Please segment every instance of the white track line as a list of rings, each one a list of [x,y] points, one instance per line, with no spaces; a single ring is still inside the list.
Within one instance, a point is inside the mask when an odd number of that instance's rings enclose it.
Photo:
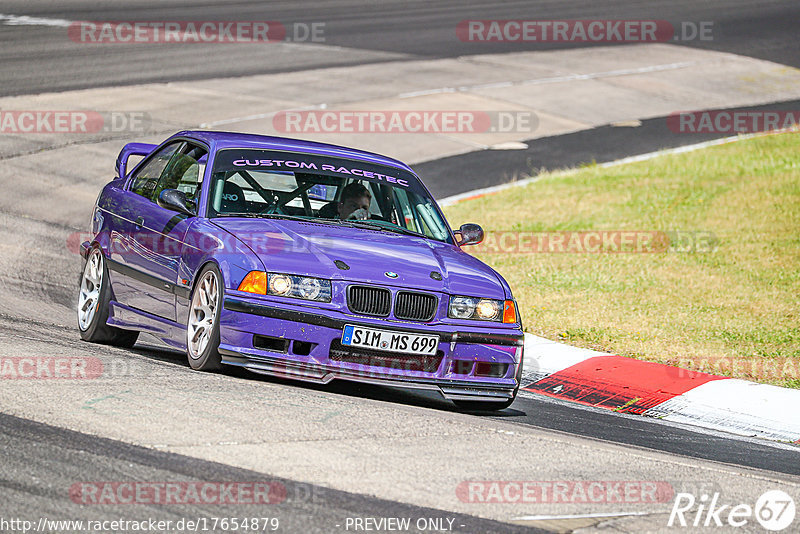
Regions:
[[[25,16],[0,14],[0,24],[12,26],[38,26],[61,27],[69,27],[72,23],[72,21],[61,19],[45,18]]]
[[[564,520],[575,519],[616,517],[635,516],[649,515],[654,512],[609,512],[607,513],[595,513],[568,515],[535,515],[514,517],[512,520],[519,521],[535,521],[558,520]]]
[[[623,76],[646,73],[682,69],[692,65],[696,62],[680,62],[642,67],[581,74],[573,74],[561,76],[514,81],[495,82],[476,85],[453,87],[446,87],[402,93],[397,96],[401,98],[410,98],[444,93],[465,92],[483,89],[498,88],[520,85],[537,85],[594,79]]]
[[[82,22],[84,21],[73,21],[62,19],[39,17],[34,17],[22,15],[12,15],[0,14],[0,25],[17,26],[69,27],[73,24]],[[330,51],[343,50],[352,50],[342,46],[316,43],[299,43],[284,41],[269,44],[273,46],[294,47],[301,47],[305,50],[316,48]]]
[[[766,132],[760,132],[727,137],[699,143],[637,155],[596,165],[601,168],[606,168],[631,163],[649,160],[664,155],[676,154],[689,152],[705,148],[763,136],[797,131],[792,128]],[[554,171],[499,185],[474,190],[446,197],[438,201],[439,205],[444,207],[455,204],[463,200],[530,184],[548,176],[568,176],[577,172],[581,169],[567,169],[559,171]]]

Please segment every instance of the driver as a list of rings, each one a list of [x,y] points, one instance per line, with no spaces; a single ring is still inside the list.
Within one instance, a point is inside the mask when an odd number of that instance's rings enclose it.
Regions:
[[[370,218],[369,208],[371,201],[371,195],[368,189],[362,183],[354,182],[345,187],[342,192],[341,198],[337,206],[337,213],[339,220],[352,219],[365,220]]]

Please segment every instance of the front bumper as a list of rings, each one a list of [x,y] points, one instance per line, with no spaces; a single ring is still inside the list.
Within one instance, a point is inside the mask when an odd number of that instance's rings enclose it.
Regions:
[[[513,397],[517,388],[523,353],[523,335],[520,329],[486,327],[482,328],[438,323],[404,323],[360,316],[352,316],[336,311],[229,296],[225,298],[221,318],[221,336],[220,351],[223,363],[247,368],[251,371],[320,383],[326,383],[338,379],[408,388],[439,391],[446,399],[458,401],[507,401]],[[346,324],[403,332],[439,335],[440,341],[436,356],[426,357],[396,354],[341,346],[342,330]]]

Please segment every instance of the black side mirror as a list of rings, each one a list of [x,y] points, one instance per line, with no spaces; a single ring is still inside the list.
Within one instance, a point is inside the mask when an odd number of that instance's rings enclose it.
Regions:
[[[467,223],[462,225],[458,231],[454,232],[459,246],[479,244],[484,240],[484,231],[480,225],[472,223]]]
[[[189,207],[188,202],[184,193],[176,189],[163,189],[159,195],[156,203],[161,207],[172,211],[176,211],[185,215],[194,216],[195,214],[193,209]]]

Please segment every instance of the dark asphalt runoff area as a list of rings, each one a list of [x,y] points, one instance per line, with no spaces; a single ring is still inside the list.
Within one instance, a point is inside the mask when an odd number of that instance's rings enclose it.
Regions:
[[[572,133],[527,140],[528,149],[519,150],[481,150],[422,163],[413,166],[433,195],[439,199],[452,195],[523,179],[541,172],[572,168],[587,164],[609,162],[624,158],[734,136],[730,133],[686,133],[673,131],[666,116],[641,121],[641,125],[632,127],[607,125]],[[800,99],[763,105],[740,108],[730,108],[730,111],[742,110],[753,111],[800,111]]]
[[[8,521],[10,510],[14,519],[30,521],[36,526],[42,518],[56,522],[70,521],[171,521],[171,528],[118,529],[117,531],[180,532],[178,525],[181,520],[208,527],[207,531],[227,531],[220,526],[212,530],[214,518],[258,519],[258,532],[327,533],[346,530],[348,518],[409,518],[411,526],[431,518],[452,526],[452,532],[491,533],[545,532],[540,530],[439,510],[408,505],[278,478],[222,464],[154,450],[51,426],[0,413],[0,447],[3,451],[3,466],[0,472],[1,517]],[[262,504],[251,504],[254,493],[229,491],[221,497],[223,504],[191,504],[190,486],[202,489],[205,482],[216,483],[262,484],[271,488]],[[103,493],[103,482],[124,482],[139,483],[142,497],[135,497],[127,488],[109,493]],[[184,482],[172,501],[163,488],[159,494],[148,484]],[[49,532],[85,532],[102,530],[64,526],[60,528],[47,528]],[[0,531],[9,532],[10,528],[0,525]],[[130,497],[135,502],[119,505]],[[214,499],[214,494],[207,490],[206,495]],[[241,532],[253,529],[229,529]]]

